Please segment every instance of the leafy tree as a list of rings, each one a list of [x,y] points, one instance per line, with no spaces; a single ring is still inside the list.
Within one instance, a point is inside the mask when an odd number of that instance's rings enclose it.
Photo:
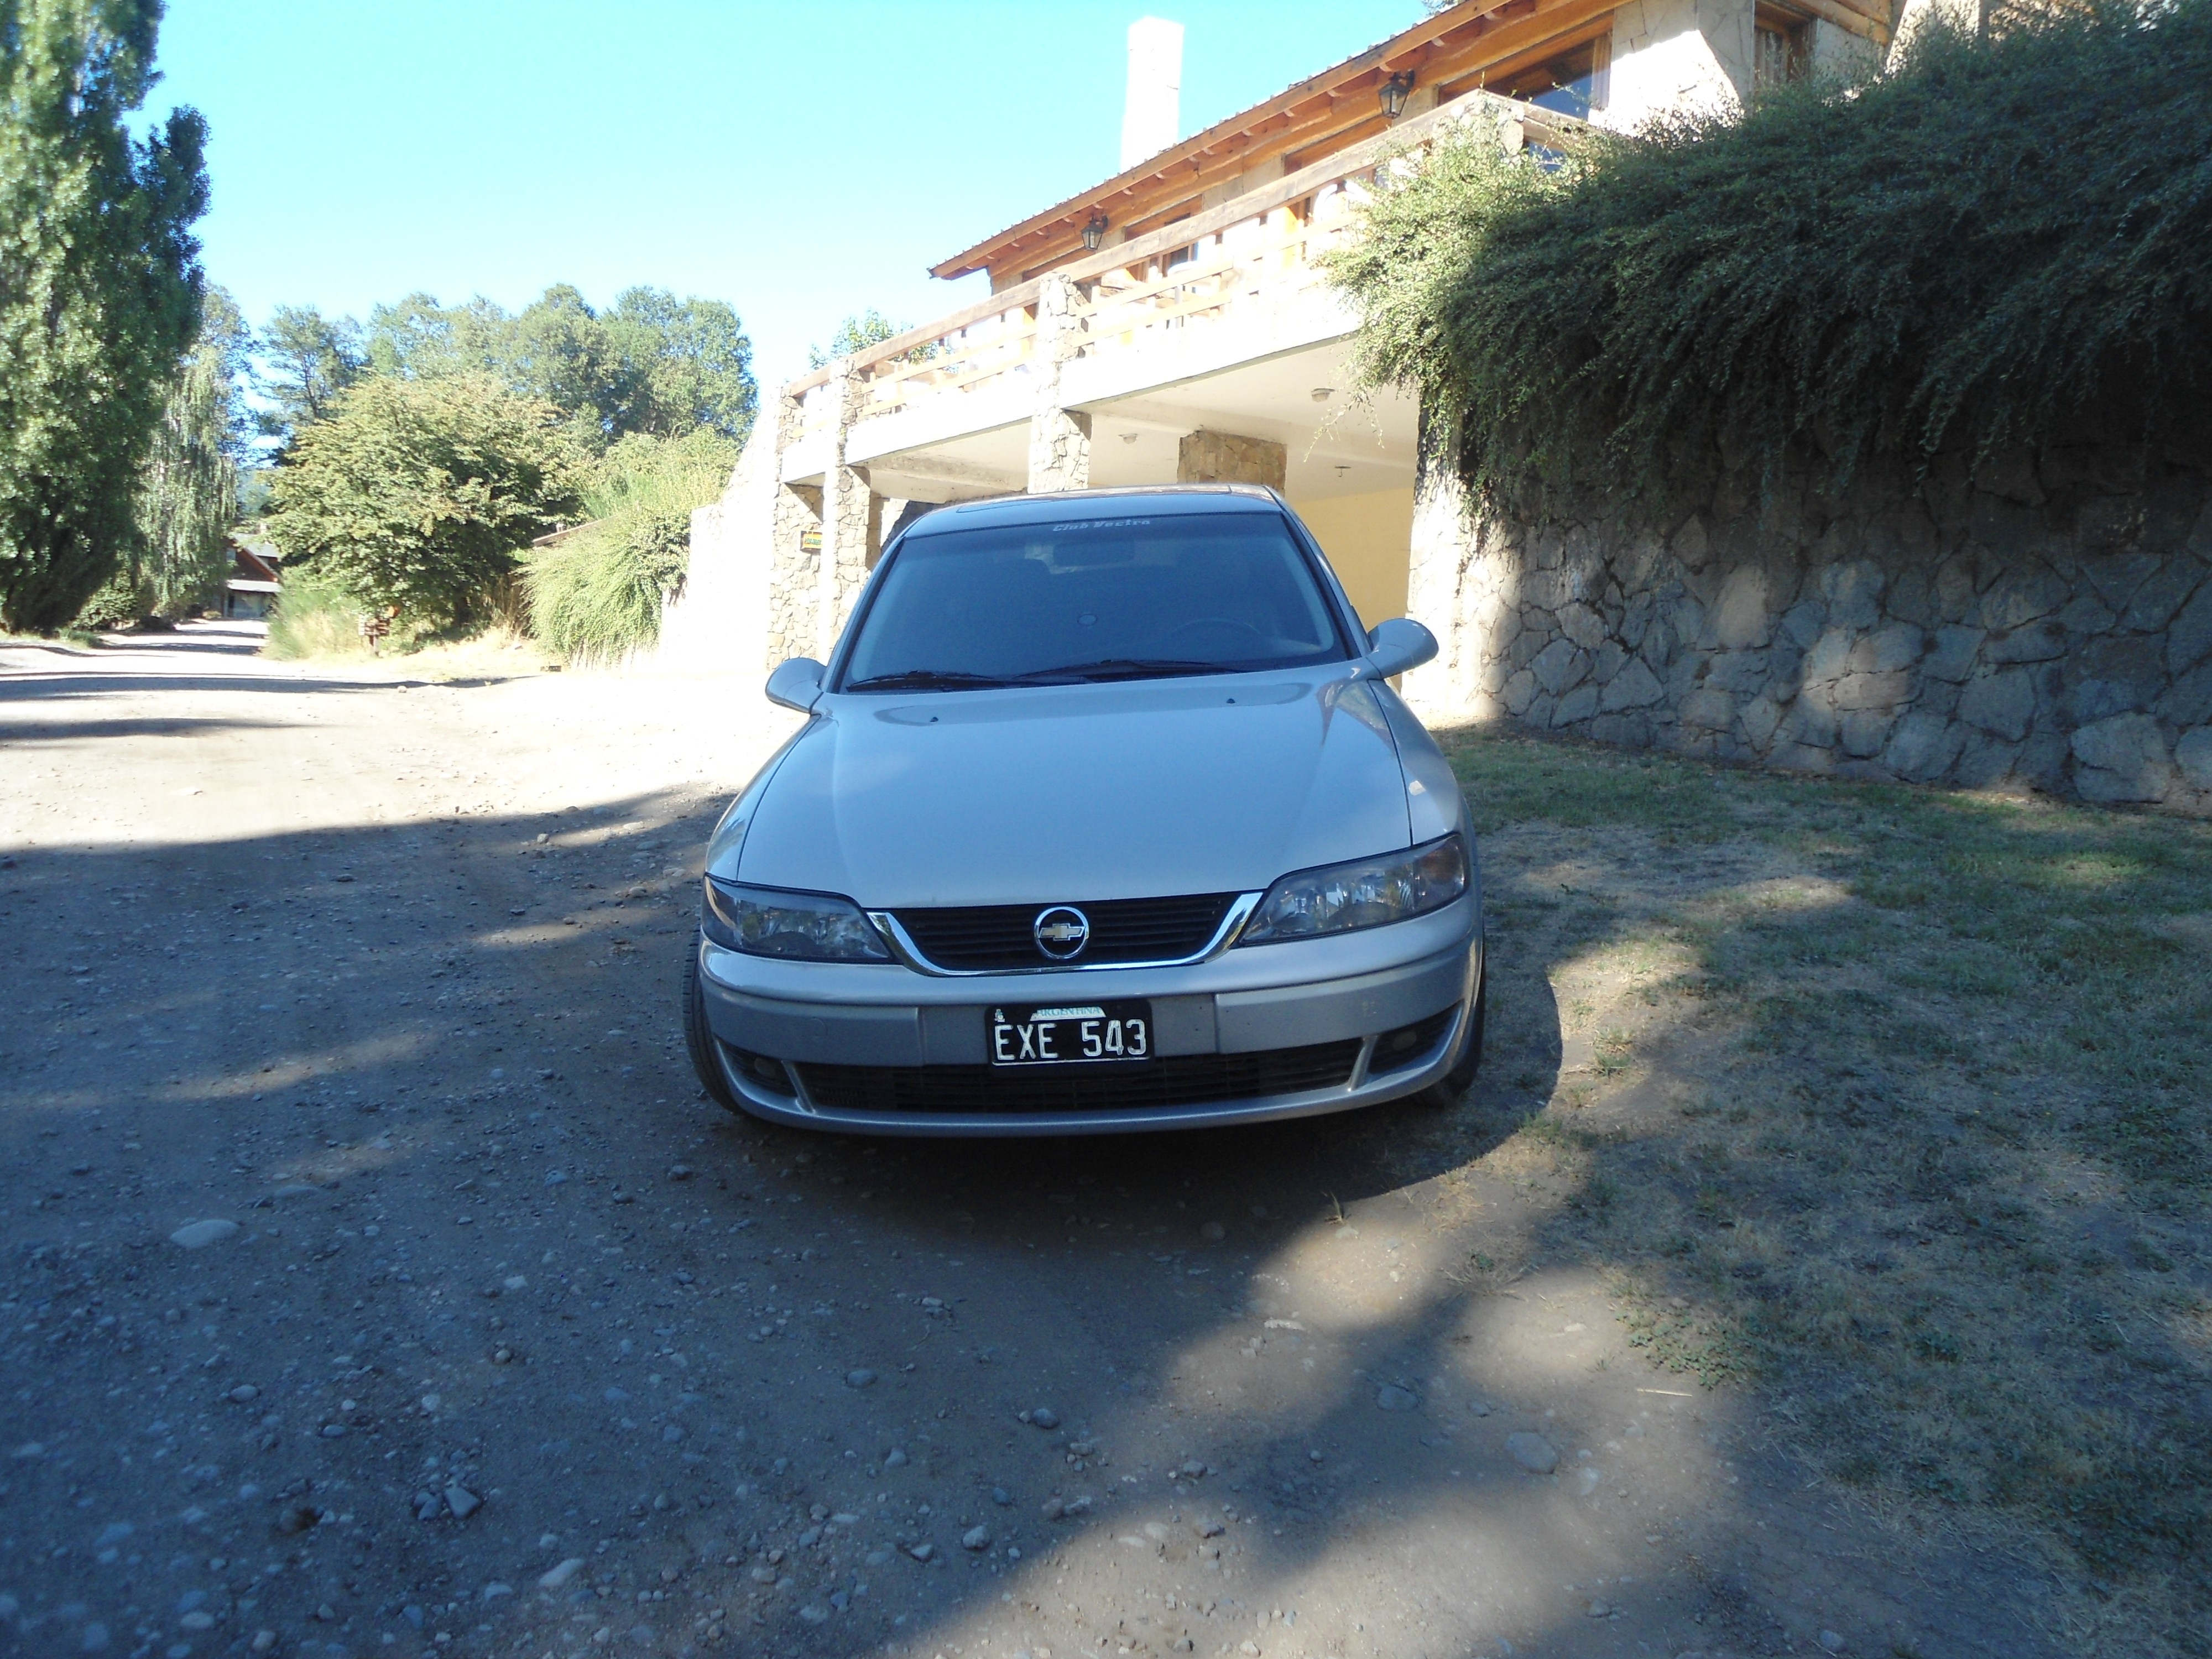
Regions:
[[[519,552],[577,508],[584,465],[556,407],[517,395],[486,374],[456,372],[418,380],[372,374],[356,386],[325,418],[301,428],[272,482],[271,535],[289,557],[307,562],[370,607],[394,607],[431,627],[463,626],[481,618],[493,588],[515,569]]]
[[[0,6],[0,628],[47,632],[70,620],[134,543],[133,484],[162,404],[164,387],[196,331],[201,300],[198,246],[188,228],[205,209],[204,122],[191,109],[174,110],[156,134],[134,141],[124,124],[152,86],[160,0],[9,0]]]
[[[327,416],[343,393],[360,379],[369,365],[359,325],[350,318],[328,319],[313,306],[278,307],[263,332],[260,351],[268,366],[262,381],[276,408],[263,414],[263,432],[287,441],[301,428]]]
[[[810,369],[821,369],[836,359],[879,343],[905,331],[908,325],[893,323],[872,307],[861,314],[849,315],[840,323],[827,348],[810,344],[808,354]]]
[[[362,358],[374,372],[413,378],[471,372],[495,376],[514,392],[549,403],[568,416],[579,444],[595,453],[633,433],[672,438],[702,427],[738,441],[749,431],[757,401],[749,343],[735,313],[726,302],[693,298],[679,301],[668,291],[641,287],[625,290],[606,311],[596,310],[573,285],[556,285],[515,316],[481,297],[452,308],[422,293],[374,310],[363,340]]]
[[[249,337],[235,303],[224,290],[211,286],[205,293],[199,339],[169,386],[135,496],[137,544],[79,614],[79,623],[95,627],[133,621],[150,616],[174,618],[202,602],[222,580],[229,562],[229,533],[238,516],[240,465],[247,442],[241,382]]]

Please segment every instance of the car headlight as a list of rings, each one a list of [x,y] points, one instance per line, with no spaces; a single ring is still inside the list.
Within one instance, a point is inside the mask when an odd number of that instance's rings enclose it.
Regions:
[[[758,956],[817,961],[889,962],[891,956],[876,929],[850,900],[836,896],[770,889],[722,881],[710,876],[703,880],[701,920],[702,931],[710,942],[726,949]]]
[[[1237,939],[1240,945],[1285,940],[1387,925],[1440,908],[1462,896],[1468,889],[1468,860],[1463,838],[1455,832],[1408,851],[1296,872],[1280,879],[1267,891]]]

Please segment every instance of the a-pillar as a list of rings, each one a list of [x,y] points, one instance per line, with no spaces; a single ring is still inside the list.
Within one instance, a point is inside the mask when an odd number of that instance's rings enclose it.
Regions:
[[[826,662],[873,562],[880,523],[880,507],[866,469],[845,465],[848,434],[857,416],[863,383],[854,380],[850,356],[836,360],[825,390],[834,422],[821,495],[821,552],[817,571],[815,655]]]
[[[1285,488],[1287,451],[1283,442],[1202,428],[1185,435],[1178,446],[1177,483],[1248,483],[1265,485],[1279,491]]]
[[[1074,285],[1061,273],[1053,271],[1042,279],[1036,344],[1032,360],[1037,395],[1030,419],[1026,489],[1032,495],[1087,488],[1090,477],[1092,419],[1088,412],[1065,408],[1061,402],[1061,367],[1079,351],[1082,332]]]

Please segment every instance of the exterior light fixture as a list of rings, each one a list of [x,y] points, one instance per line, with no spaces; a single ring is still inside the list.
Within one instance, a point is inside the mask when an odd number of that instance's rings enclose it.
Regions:
[[[1311,399],[1316,403],[1327,403],[1334,394],[1334,388],[1323,386],[1312,388]]]
[[[1378,100],[1382,111],[1388,120],[1394,122],[1402,114],[1408,97],[1415,84],[1415,74],[1409,70],[1392,75],[1378,88]]]
[[[1081,233],[1083,244],[1087,252],[1096,252],[1103,246],[1105,235],[1110,225],[1103,214],[1094,215],[1085,224]]]

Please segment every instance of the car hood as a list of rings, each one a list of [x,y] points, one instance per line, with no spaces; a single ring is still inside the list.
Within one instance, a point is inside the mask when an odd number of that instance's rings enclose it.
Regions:
[[[826,696],[753,799],[732,875],[751,884],[845,894],[868,908],[1095,900],[1263,889],[1287,872],[1408,846],[1407,790],[1388,721],[1374,695],[1349,663],[1333,671],[902,696]]]

